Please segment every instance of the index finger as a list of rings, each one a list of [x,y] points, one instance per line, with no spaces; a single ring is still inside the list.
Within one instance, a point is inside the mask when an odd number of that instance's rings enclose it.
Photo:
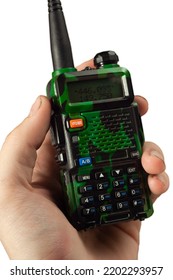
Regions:
[[[78,66],[77,65],[77,70],[80,71],[86,68],[87,67],[95,68],[93,59],[91,59],[83,63]]]

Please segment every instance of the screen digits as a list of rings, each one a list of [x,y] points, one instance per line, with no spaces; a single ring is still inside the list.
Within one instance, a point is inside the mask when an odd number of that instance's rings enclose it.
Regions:
[[[74,103],[79,102],[95,101],[121,98],[125,95],[124,94],[121,78],[114,77],[112,78],[107,78],[88,80],[81,80],[70,82],[68,84],[68,93],[70,102]]]

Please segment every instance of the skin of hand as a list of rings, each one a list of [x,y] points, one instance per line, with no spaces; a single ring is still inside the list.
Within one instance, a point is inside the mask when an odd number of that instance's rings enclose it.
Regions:
[[[8,135],[2,148],[0,154],[0,239],[10,259],[50,260],[55,259],[67,260],[88,259],[92,260],[111,259],[120,260],[137,259],[138,255],[141,221],[123,222],[112,225],[99,227],[85,231],[76,231],[66,218],[63,213],[57,205],[61,205],[61,190],[59,182],[59,168],[54,159],[55,151],[51,144],[49,134],[49,128],[51,112],[51,108],[49,100],[43,96],[39,96],[32,107],[28,117]],[[169,183],[169,178],[165,171],[165,165],[163,153],[157,145],[151,142],[145,142],[143,149],[142,164],[146,172],[150,174],[148,178],[149,185],[153,202],[163,193],[168,189]],[[147,101],[142,97],[136,95],[135,99],[138,104],[141,116],[146,113],[148,109]],[[94,67],[91,59],[79,66],[78,71],[88,66]]]

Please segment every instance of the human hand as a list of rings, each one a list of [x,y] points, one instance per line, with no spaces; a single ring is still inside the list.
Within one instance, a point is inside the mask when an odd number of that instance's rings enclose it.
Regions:
[[[141,221],[123,222],[108,226],[80,232],[76,231],[66,218],[57,205],[61,203],[61,190],[59,182],[59,170],[54,158],[55,152],[51,144],[48,131],[49,127],[51,111],[49,100],[43,96],[39,96],[32,107],[29,116],[15,129],[8,136],[4,144],[0,153],[0,239],[10,259],[100,259],[137,259],[139,244],[139,238]],[[145,142],[143,149],[142,164],[146,172],[150,174],[148,179],[150,188],[152,193],[152,200],[154,201],[163,193],[167,190],[169,183],[169,179],[165,171],[164,157],[160,148],[156,144],[149,142]],[[148,107],[147,100],[137,95],[135,98],[138,104],[141,115],[146,114]],[[94,66],[91,60],[79,66],[78,70],[82,69],[86,66]]]

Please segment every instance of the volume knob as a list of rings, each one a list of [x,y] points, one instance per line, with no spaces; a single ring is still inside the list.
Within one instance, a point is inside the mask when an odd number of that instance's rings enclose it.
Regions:
[[[100,68],[107,64],[117,64],[119,60],[118,55],[113,51],[103,51],[105,52],[98,53],[94,58],[94,64],[96,68]]]

